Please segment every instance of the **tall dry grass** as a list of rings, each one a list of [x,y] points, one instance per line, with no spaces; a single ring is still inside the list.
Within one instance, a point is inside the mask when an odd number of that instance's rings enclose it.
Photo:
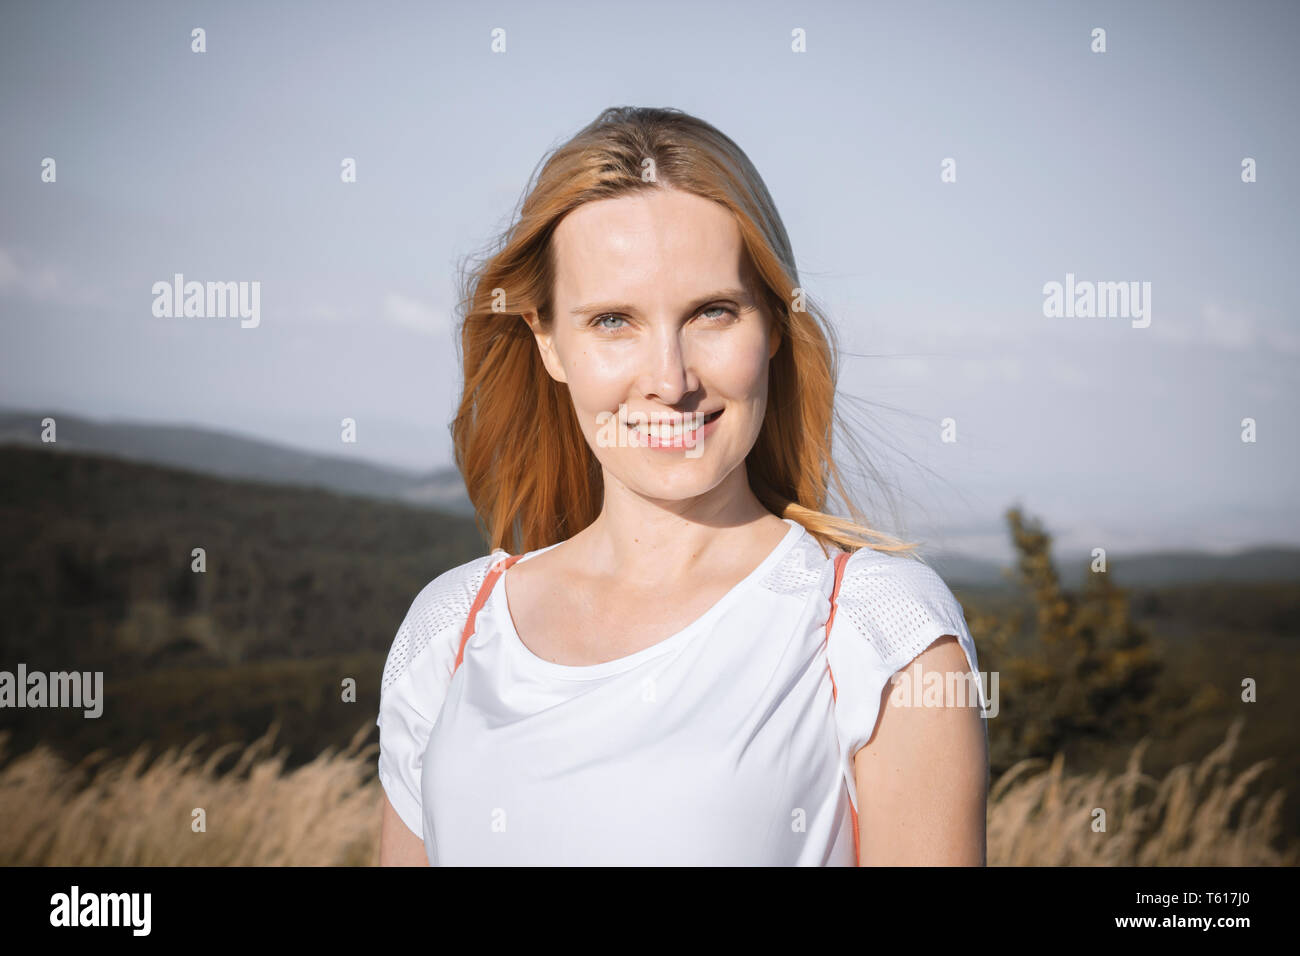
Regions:
[[[1300,847],[1276,848],[1285,793],[1279,789],[1266,797],[1249,793],[1255,782],[1273,761],[1260,761],[1233,777],[1229,765],[1245,721],[1237,718],[1229,728],[1225,740],[1198,763],[1177,766],[1160,780],[1141,772],[1141,762],[1149,737],[1133,748],[1124,773],[1067,776],[1059,753],[1044,770],[1045,760],[1025,760],[1011,767],[989,791],[988,860],[990,865],[1149,866],[1295,866],[1300,859]],[[1105,831],[1094,830],[1095,810],[1105,810]]]
[[[341,752],[329,747],[311,762],[285,772],[285,753],[269,754],[278,725],[273,723],[266,735],[245,748],[234,767],[220,775],[215,768],[237,745],[222,746],[200,764],[193,754],[202,737],[180,750],[171,747],[146,767],[146,749],[100,766],[97,754],[72,767],[42,745],[14,759],[0,773],[0,865],[233,865],[369,865],[377,862],[382,791],[372,777],[377,744],[361,746],[371,727],[363,726]],[[205,831],[195,833],[192,813],[197,807],[205,811]],[[8,733],[0,734],[0,759],[4,754]]]
[[[361,745],[371,728],[363,726],[343,751],[328,749],[310,763],[285,772],[284,753],[270,755],[276,725],[246,749],[233,769],[219,774],[215,768],[233,744],[199,763],[193,754],[197,740],[181,751],[171,748],[147,766],[145,751],[103,765],[98,755],[71,767],[43,746],[13,759],[0,772],[0,865],[368,865],[376,863],[382,792],[372,773],[377,744]],[[1234,777],[1228,768],[1243,722],[1236,721],[1222,744],[1195,765],[1180,765],[1159,781],[1140,771],[1148,739],[1136,745],[1123,774],[1065,775],[1063,760],[1020,762],[991,787],[988,821],[989,865],[1099,865],[1174,866],[1297,865],[1300,850],[1275,848],[1284,793],[1279,790],[1266,797],[1249,793],[1269,762],[1257,763]],[[192,831],[193,809],[206,811],[206,832]],[[1093,831],[1094,809],[1106,810],[1106,831]],[[0,732],[0,760],[9,736]]]

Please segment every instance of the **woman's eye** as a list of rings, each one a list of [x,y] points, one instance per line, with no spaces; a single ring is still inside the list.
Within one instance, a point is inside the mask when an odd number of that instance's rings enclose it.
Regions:
[[[621,330],[621,326],[604,324],[608,321],[621,322],[627,321],[623,316],[611,313],[595,316],[592,322],[592,326],[606,332],[615,332]],[[719,320],[735,314],[734,310],[725,306],[714,306],[702,310],[699,315],[713,321]],[[709,315],[709,313],[721,313],[717,315]]]

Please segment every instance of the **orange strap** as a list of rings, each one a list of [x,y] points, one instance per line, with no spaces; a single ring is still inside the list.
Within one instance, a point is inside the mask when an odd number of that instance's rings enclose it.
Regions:
[[[849,552],[845,551],[836,556],[834,581],[830,604],[830,609],[826,626],[826,637],[828,641],[837,606],[837,598],[846,565],[850,556]],[[858,815],[856,809],[850,804],[852,822],[854,851],[854,866],[860,864]],[[832,671],[828,663],[828,671],[830,675],[832,686],[833,700],[837,700],[837,690]]]
[[[501,574],[518,560],[523,555],[514,555],[498,561],[493,565],[480,588],[471,606],[467,620],[463,630],[457,656],[452,671],[453,675],[462,663],[465,647],[473,632],[477,614],[484,605],[494,583]]]
[[[473,631],[477,614],[485,604],[488,595],[498,577],[523,555],[512,555],[494,564],[485,579],[471,606],[461,639],[453,670],[453,675],[463,661],[464,650]],[[835,571],[831,602],[825,633],[828,641],[837,606],[836,602],[845,567],[850,556],[849,552],[841,552],[835,559]],[[859,857],[859,840],[857,811],[851,804],[854,850],[854,865],[858,865]],[[837,699],[837,691],[833,675],[828,665],[828,672],[831,677],[833,700]]]

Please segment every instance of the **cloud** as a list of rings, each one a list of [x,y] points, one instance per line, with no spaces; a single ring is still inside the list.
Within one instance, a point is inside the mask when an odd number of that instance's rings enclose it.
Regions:
[[[10,249],[0,248],[0,296],[14,296],[34,301],[74,307],[104,307],[112,304],[111,299],[92,283],[81,281],[72,281],[61,270],[49,265],[22,264]]]
[[[1192,318],[1185,322],[1153,322],[1151,330],[1157,337],[1180,344],[1234,352],[1256,351],[1294,355],[1300,354],[1300,333],[1273,322],[1263,321],[1254,314],[1241,310],[1228,309],[1215,303],[1205,303],[1198,318]]]
[[[31,267],[20,267],[14,255],[8,249],[0,249],[0,292],[19,295],[28,298],[42,300],[51,300],[56,298],[62,284],[53,268],[48,266],[38,269]]]
[[[0,249],[0,292],[20,283],[20,275],[17,265],[7,250]]]
[[[437,335],[446,333],[450,328],[444,311],[418,300],[391,291],[384,297],[382,314],[386,320],[395,325],[422,334]]]

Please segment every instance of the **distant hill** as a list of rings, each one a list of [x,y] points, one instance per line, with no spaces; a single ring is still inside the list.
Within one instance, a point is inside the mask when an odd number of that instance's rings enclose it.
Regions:
[[[199,427],[117,421],[101,421],[61,412],[0,410],[0,445],[26,445],[57,452],[81,452],[182,469],[213,477],[249,480],[322,489],[431,508],[453,514],[473,515],[461,476],[454,468],[421,473],[335,456],[323,455],[240,435]],[[42,418],[53,417],[57,424],[57,443],[40,441]]]
[[[1300,549],[1281,547],[1254,547],[1223,555],[1189,552],[1157,552],[1110,556],[1107,566],[1123,586],[1162,586],[1219,581],[1224,582],[1243,582],[1292,581],[1300,579]],[[1071,562],[1071,567],[1079,571],[1072,576],[1062,567],[1063,579],[1069,584],[1079,585],[1087,574],[1088,556],[1079,556]]]
[[[1223,555],[1186,551],[1109,554],[1107,565],[1108,571],[1120,587],[1162,587],[1197,583],[1226,582],[1258,583],[1300,581],[1300,549],[1261,546]],[[1012,570],[994,562],[953,552],[925,555],[926,562],[936,569],[950,586],[994,590],[1006,588],[1015,577],[1008,575]],[[1087,554],[1058,554],[1054,560],[1063,584],[1071,588],[1081,588],[1090,572],[1091,555]]]

